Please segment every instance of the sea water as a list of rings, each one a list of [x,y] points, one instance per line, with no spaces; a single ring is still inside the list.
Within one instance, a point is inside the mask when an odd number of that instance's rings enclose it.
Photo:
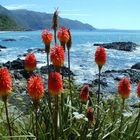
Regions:
[[[122,41],[131,41],[135,43],[140,44],[140,31],[122,31],[114,30],[116,31],[106,30],[97,30],[92,32],[82,31],[72,31],[72,38],[71,59],[71,68],[75,75],[76,75],[75,78],[77,82],[83,83],[87,81],[92,81],[94,77],[94,76],[98,71],[97,66],[94,60],[94,56],[97,46],[94,46],[94,43],[106,43]],[[11,61],[18,58],[16,57],[23,54],[29,49],[38,48],[44,48],[44,45],[41,39],[41,31],[32,31],[28,32],[0,32],[0,45],[6,46],[8,48],[3,50],[0,53],[0,63]],[[125,69],[129,68],[134,64],[138,62],[140,62],[140,47],[136,47],[138,49],[132,52],[128,52],[110,49],[107,49],[107,62],[102,71],[109,70],[115,69],[113,70]],[[39,67],[43,65],[46,65],[46,54],[36,53],[37,60],[39,61],[38,66]],[[17,41],[1,41],[4,39],[14,39]],[[66,67],[67,65],[67,60],[65,63]],[[53,42],[52,45],[53,47]]]

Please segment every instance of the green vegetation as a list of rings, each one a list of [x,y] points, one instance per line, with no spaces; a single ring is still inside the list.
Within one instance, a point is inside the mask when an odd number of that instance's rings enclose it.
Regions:
[[[59,132],[58,136],[60,140],[67,140],[71,139],[76,140],[129,140],[139,140],[140,136],[139,132],[140,130],[140,126],[138,126],[135,136],[132,136],[137,123],[138,119],[136,119],[138,114],[138,110],[130,108],[126,102],[123,112],[121,112],[121,108],[122,102],[121,98],[117,95],[112,95],[107,98],[101,98],[101,105],[99,106],[97,105],[96,94],[93,92],[90,96],[90,100],[87,102],[83,103],[79,98],[79,86],[72,85],[72,90],[73,106],[71,106],[69,90],[65,89],[63,93],[64,99],[64,108],[63,117],[60,113],[60,120],[62,116],[64,120],[61,120],[61,125],[60,125],[62,129],[58,130]],[[23,113],[15,107],[9,104],[10,121],[12,128],[13,135],[14,140],[35,140],[35,128],[34,113],[32,103],[28,106],[26,106],[28,111]],[[41,100],[40,107],[38,114],[38,126],[39,140],[53,140],[53,133],[54,129],[53,122],[53,114],[50,113],[55,111],[49,107],[49,102],[50,98],[46,92],[45,97]],[[1,138],[6,140],[9,138],[8,134],[8,130],[6,121],[4,107],[3,102],[0,102],[0,134]],[[87,109],[90,102],[90,106],[94,107],[94,115],[93,113],[94,121],[92,122],[88,121],[87,116]],[[96,114],[98,107],[100,111],[99,119],[98,120]],[[122,125],[120,131],[120,123],[122,114],[123,116],[123,120]],[[25,104],[26,100],[20,99],[21,105]],[[68,87],[68,81],[65,81],[65,86]],[[14,94],[11,95],[14,96]],[[60,98],[61,94],[59,97]],[[53,108],[53,103],[52,106]],[[119,139],[118,137],[119,134]]]
[[[15,20],[10,19],[8,16],[1,14],[0,15],[0,31],[5,31],[5,30],[9,31],[10,30],[14,31],[17,30],[21,30],[21,27],[17,25],[14,21]]]

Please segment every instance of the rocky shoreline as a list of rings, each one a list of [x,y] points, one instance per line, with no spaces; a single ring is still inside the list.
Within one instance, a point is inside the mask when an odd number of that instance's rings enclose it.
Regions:
[[[102,72],[101,80],[101,84],[102,92],[105,93],[116,93],[117,91],[116,85],[122,77],[127,77],[131,80],[131,84],[133,85],[137,84],[140,79],[140,63],[135,63],[130,69],[116,70],[108,70],[104,72]],[[26,85],[24,84],[28,79],[30,75],[29,73],[24,70],[24,60],[23,60],[19,58],[11,62],[9,61],[5,63],[1,64],[0,63],[0,67],[7,67],[11,72],[14,80],[14,84],[16,84],[14,87],[18,88],[17,89],[16,91],[21,93],[25,91],[26,91]],[[42,75],[42,76],[45,82],[47,79],[48,67],[46,66],[42,66],[41,68],[37,68],[37,70],[33,73],[35,74],[39,73],[38,74]],[[68,77],[69,73],[72,76],[74,76],[74,73],[68,69],[68,68],[64,66],[61,71],[62,72],[64,77]],[[90,86],[94,88],[98,83],[98,74],[97,74],[93,77],[95,77],[92,82]],[[49,68],[50,71],[54,71],[54,69],[53,65],[50,65]],[[23,85],[20,88],[19,83]]]
[[[135,50],[136,50],[137,46],[140,46],[138,44],[131,42],[113,42],[111,43],[95,43],[94,46],[102,46],[107,49],[113,49],[122,51],[126,51],[131,52]]]
[[[27,94],[27,81],[30,76],[30,74],[24,70],[24,60],[20,59],[21,57],[25,57],[27,53],[31,52],[38,53],[44,53],[44,49],[36,48],[34,49],[28,49],[26,53],[20,56],[17,57],[20,57],[16,59],[11,62],[9,61],[5,63],[1,63],[0,66],[1,67],[6,67],[11,70],[10,71],[12,75],[13,79],[13,88],[14,86],[13,93],[15,93],[11,96],[10,103],[14,104],[15,106],[21,107],[23,111],[26,111],[26,105],[29,104],[29,99],[28,101],[29,96]],[[105,95],[117,93],[117,86],[119,81],[122,77],[127,76],[131,81],[132,87],[135,87],[134,89],[135,89],[138,82],[140,79],[140,62],[135,64],[129,69],[115,70],[108,70],[104,72],[102,72],[101,81],[101,92]],[[40,74],[42,77],[44,81],[44,85],[47,85],[47,78],[48,67],[46,66],[42,66],[41,68],[37,68],[37,70],[33,73],[36,74]],[[98,75],[97,73],[94,77],[93,81],[88,83],[90,86],[92,91],[97,91],[98,79]],[[71,71],[66,67],[62,67],[62,72],[64,76],[64,77],[68,77],[69,74],[74,77],[75,76],[73,72]],[[137,46],[134,44],[133,43],[129,43],[128,47],[131,44],[131,50],[130,48],[128,49],[132,51],[132,50],[136,49]],[[50,71],[54,71],[54,69],[53,65],[50,65],[49,68]],[[6,47],[0,45],[0,50],[6,49]],[[23,102],[20,100],[25,101],[25,106],[21,105],[21,106],[19,105]],[[15,101],[16,99],[16,103]]]
[[[32,74],[27,72],[28,71],[24,70],[24,60],[22,60],[19,58],[17,58],[17,59],[11,62],[9,61],[5,63],[1,63],[0,66],[1,67],[7,67],[9,69],[12,76],[13,82],[13,93],[9,100],[11,104],[15,105],[16,106],[21,109],[21,110],[25,112],[27,111],[27,107],[26,106],[30,104],[29,95],[28,97],[27,90],[27,82],[30,76],[36,74],[40,74],[44,82],[44,86],[46,90],[47,88],[47,84],[48,74],[47,76],[48,71],[48,67],[46,66],[42,66],[41,68],[37,68]],[[68,68],[64,66],[61,68],[61,72],[62,72],[64,77],[68,77],[68,75],[74,76],[73,72],[68,69]],[[50,65],[49,68],[50,71],[54,71],[54,69],[53,65]]]

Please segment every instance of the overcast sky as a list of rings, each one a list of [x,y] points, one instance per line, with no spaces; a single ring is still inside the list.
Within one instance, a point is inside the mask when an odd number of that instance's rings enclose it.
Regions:
[[[26,9],[43,12],[49,13],[53,13],[54,9],[58,7],[59,7],[60,15],[62,17],[79,20],[85,23],[88,23],[92,25],[96,28],[101,28],[106,29],[104,28],[123,29],[140,29],[140,0],[0,0],[0,4],[5,7],[9,9]]]

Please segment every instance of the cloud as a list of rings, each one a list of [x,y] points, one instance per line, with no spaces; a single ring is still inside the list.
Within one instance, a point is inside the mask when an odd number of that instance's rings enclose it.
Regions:
[[[33,4],[23,4],[21,5],[13,4],[11,5],[6,5],[5,7],[10,10],[21,9],[26,9],[31,8],[37,5]]]

